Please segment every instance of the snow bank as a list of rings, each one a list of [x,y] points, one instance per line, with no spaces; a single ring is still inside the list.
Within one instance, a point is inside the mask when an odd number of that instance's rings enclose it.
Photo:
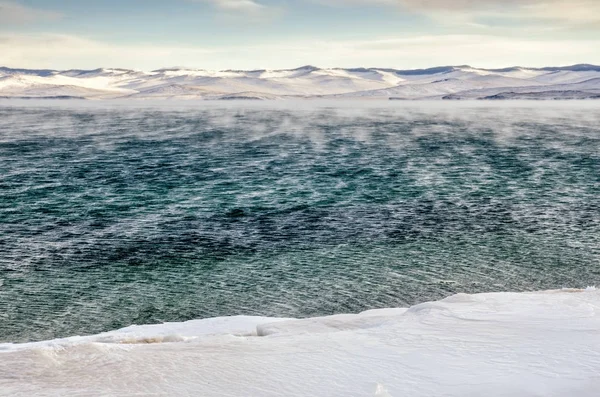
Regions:
[[[600,291],[590,288],[586,290],[564,290],[528,293],[459,294],[440,301],[421,304],[407,309],[382,309],[356,314],[294,320],[253,317],[227,317],[157,325],[135,326],[97,335],[26,344],[0,344],[0,395],[111,395],[290,396],[597,396],[600,388]]]

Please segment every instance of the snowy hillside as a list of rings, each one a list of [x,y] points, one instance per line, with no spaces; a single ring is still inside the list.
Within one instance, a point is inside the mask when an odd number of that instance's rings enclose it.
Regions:
[[[291,98],[366,98],[389,99],[600,99],[600,66],[588,65],[575,65],[570,67],[479,69],[468,66],[445,67],[417,70],[402,70],[378,68],[326,69],[309,66],[286,70],[216,71],[177,68],[173,69],[161,69],[150,72],[121,69],[71,70],[61,71],[0,68],[0,98],[62,98],[107,99],[123,98],[140,99],[268,99]]]

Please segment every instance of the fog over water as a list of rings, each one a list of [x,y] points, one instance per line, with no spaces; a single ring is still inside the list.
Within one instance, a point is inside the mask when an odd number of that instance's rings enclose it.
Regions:
[[[388,307],[404,307],[461,292],[522,291],[600,284],[600,104],[594,102],[426,103],[350,101],[330,102],[289,101],[261,103],[161,102],[30,102],[0,101],[0,342],[21,342],[96,333],[126,326],[241,314],[283,317],[307,317]]]

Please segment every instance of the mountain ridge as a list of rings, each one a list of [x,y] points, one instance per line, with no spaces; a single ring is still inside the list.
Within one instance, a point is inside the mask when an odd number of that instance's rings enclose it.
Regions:
[[[577,99],[596,99],[600,93],[600,66],[589,64],[577,64],[566,66],[549,66],[536,68],[519,66],[491,69],[473,67],[468,65],[450,66],[441,66],[419,69],[402,69],[369,67],[343,68],[320,68],[309,64],[292,69],[210,70],[178,67],[164,68],[148,71],[119,68],[74,69],[64,70],[0,67],[0,98],[33,98],[74,97],[86,99],[232,99],[341,98],[401,99],[482,99],[511,97],[504,93],[525,94],[527,99],[558,99],[571,98],[566,92],[577,92]]]
[[[295,71],[304,69],[323,70],[346,70],[350,71],[371,70],[375,70],[392,71],[408,73],[434,73],[438,71],[445,71],[455,69],[472,69],[495,72],[505,72],[520,69],[544,71],[584,71],[589,70],[596,71],[600,71],[600,65],[589,64],[585,63],[563,66],[555,66],[535,67],[521,66],[517,65],[501,68],[480,68],[465,64],[463,65],[455,65],[439,66],[427,68],[403,69],[384,67],[354,67],[344,68],[340,67],[324,68],[312,65],[305,65],[294,68],[272,69],[267,68],[263,69],[211,69],[182,67],[167,67],[152,70],[148,72],[174,71],[178,70],[197,71],[239,72],[290,71]],[[6,71],[33,72],[90,72],[114,70],[120,71],[139,72],[145,72],[144,70],[113,67],[101,67],[93,69],[57,69],[45,68],[41,69],[21,68],[16,68],[4,66],[0,66],[0,73]]]

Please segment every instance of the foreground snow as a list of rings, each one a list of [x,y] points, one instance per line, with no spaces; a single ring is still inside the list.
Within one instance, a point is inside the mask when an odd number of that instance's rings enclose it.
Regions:
[[[600,99],[600,66],[588,65],[575,65],[570,67],[482,69],[467,66],[443,67],[420,70],[404,70],[377,68],[325,69],[309,66],[289,70],[215,71],[188,69],[163,69],[147,72],[122,69],[71,70],[64,71],[0,68],[0,98],[70,98],[103,99],[125,98],[130,99],[275,99],[291,97],[314,98],[437,99]]]
[[[9,396],[64,395],[120,395],[277,396],[597,396],[600,384],[600,291],[589,287],[585,290],[565,290],[530,293],[459,294],[440,301],[421,304],[407,309],[381,309],[354,315],[343,315],[299,320],[252,317],[228,317],[159,325],[137,326],[93,336],[18,345],[0,344],[0,394]]]

